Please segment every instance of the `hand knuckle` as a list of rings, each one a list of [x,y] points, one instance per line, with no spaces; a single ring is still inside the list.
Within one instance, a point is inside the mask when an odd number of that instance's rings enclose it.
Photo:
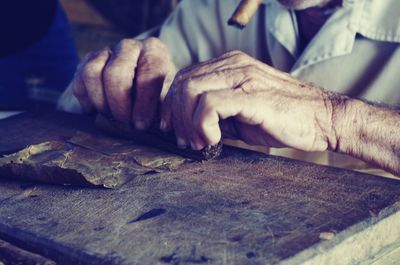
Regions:
[[[184,82],[185,81],[185,77],[187,72],[185,69],[182,69],[180,70],[176,73],[174,81],[178,83]]]
[[[164,43],[159,39],[155,37],[148,37],[144,42],[144,43],[146,46],[147,47],[161,49],[166,49],[166,47]]]
[[[241,71],[244,76],[247,77],[255,77],[257,73],[257,68],[252,65],[248,65],[244,67],[243,67],[242,71]]]
[[[243,53],[239,50],[233,50],[231,51],[230,51],[224,54],[226,56],[230,56],[228,57],[233,56],[237,56]]]
[[[141,73],[142,72],[148,72],[152,73],[165,72],[165,68],[164,70],[163,67],[165,64],[165,60],[162,58],[153,54],[144,54],[144,55],[141,59],[139,65]]]
[[[194,92],[197,88],[196,81],[192,80],[194,79],[188,78],[190,79],[186,79],[183,84],[184,89],[188,91],[189,92]]]
[[[244,53],[240,53],[236,55],[233,58],[233,59],[235,63],[239,63],[248,62],[250,57],[246,54]]]
[[[82,77],[84,80],[88,80],[98,78],[101,74],[103,66],[99,63],[95,61],[92,61],[87,63],[83,66],[82,71]]]
[[[139,42],[133,39],[125,38],[121,40],[120,41],[117,46],[118,46],[122,49],[134,46]]]

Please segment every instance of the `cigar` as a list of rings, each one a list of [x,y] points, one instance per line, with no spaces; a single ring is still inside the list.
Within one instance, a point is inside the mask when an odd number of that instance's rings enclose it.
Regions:
[[[242,29],[248,24],[260,5],[261,4],[261,0],[242,0],[231,17],[228,21],[228,25],[234,26],[240,29]]]
[[[116,137],[135,141],[142,144],[160,149],[172,153],[195,160],[200,161],[210,160],[219,157],[222,151],[222,142],[220,142],[216,145],[212,145],[207,146],[201,150],[183,149],[176,148],[175,135],[168,133],[161,132],[158,128],[153,127],[145,131],[136,130],[132,125],[117,121],[110,117],[101,114],[97,114],[95,123],[98,128],[107,134]]]

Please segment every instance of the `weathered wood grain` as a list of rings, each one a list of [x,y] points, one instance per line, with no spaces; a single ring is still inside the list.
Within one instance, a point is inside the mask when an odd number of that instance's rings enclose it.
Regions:
[[[0,239],[0,264],[9,265],[57,265],[54,261],[41,256],[34,253],[29,252]]]
[[[307,262],[311,264],[337,264],[332,257],[341,245],[346,246],[347,256],[343,261],[356,263],[377,252],[383,247],[400,240],[400,212],[400,185],[399,181],[282,158],[227,147],[220,159],[199,163],[186,164],[179,171],[140,175],[116,190],[104,190],[43,185],[0,180],[0,236],[27,249],[53,259],[62,264],[78,263],[83,264],[297,264]],[[9,131],[15,131],[16,124],[7,121]],[[7,133],[2,131],[0,141],[0,151],[3,145],[3,140]],[[45,117],[29,119],[49,119]],[[22,144],[15,139],[13,143]]]

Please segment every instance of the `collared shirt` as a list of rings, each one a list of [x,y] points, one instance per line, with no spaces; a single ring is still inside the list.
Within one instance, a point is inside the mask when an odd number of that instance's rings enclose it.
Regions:
[[[161,27],[159,37],[168,47],[176,64],[179,69],[220,55],[231,50],[240,50],[276,68],[289,73],[297,78],[312,82],[328,90],[371,101],[393,105],[400,105],[400,0],[343,0],[343,5],[334,12],[304,50],[300,50],[300,40],[296,16],[293,10],[286,9],[275,0],[264,0],[262,6],[245,29],[241,30],[228,26],[226,22],[240,1],[236,0],[184,0]],[[289,149],[274,150],[270,153],[321,163],[361,170],[369,170],[368,166],[360,161],[340,155],[327,152],[321,153],[307,153]],[[378,171],[372,172],[378,174],[384,174]]]
[[[300,53],[296,16],[293,11],[282,6],[275,0],[264,0],[264,5],[244,30],[229,27],[226,22],[240,0],[205,0],[193,1],[185,0],[167,20],[161,28],[160,39],[166,43],[179,69],[219,55],[229,50],[240,50],[298,78],[316,83],[325,89],[372,101],[393,105],[400,104],[399,72],[400,64],[400,0],[344,0],[343,5],[328,20],[304,50]]]

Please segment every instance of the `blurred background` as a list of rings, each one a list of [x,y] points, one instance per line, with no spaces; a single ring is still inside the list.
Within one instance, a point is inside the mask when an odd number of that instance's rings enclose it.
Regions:
[[[73,35],[80,58],[89,51],[96,50],[115,42],[125,37],[133,37],[149,29],[160,25],[163,21],[176,6],[179,0],[61,0],[62,5],[70,22]]]
[[[38,1],[26,0],[3,1],[0,11],[0,34],[2,38],[0,45],[0,110],[10,110],[25,109],[46,104],[54,105],[61,94],[71,80],[80,59],[87,53],[118,42],[122,38],[133,37],[147,30],[159,26],[176,6],[180,0],[42,0]]]

